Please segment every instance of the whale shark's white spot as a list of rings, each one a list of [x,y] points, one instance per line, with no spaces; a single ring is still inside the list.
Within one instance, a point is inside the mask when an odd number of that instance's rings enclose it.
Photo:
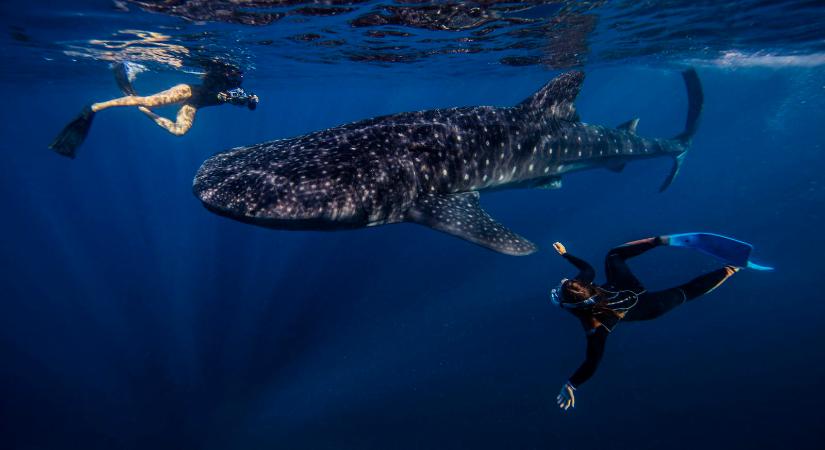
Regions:
[[[532,172],[534,167],[533,163],[532,165],[531,163],[528,167],[528,171],[531,171]]]

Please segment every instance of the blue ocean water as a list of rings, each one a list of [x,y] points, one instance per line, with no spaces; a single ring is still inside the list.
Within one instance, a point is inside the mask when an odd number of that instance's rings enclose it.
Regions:
[[[545,448],[570,449],[822,448],[825,298],[821,288],[825,199],[825,10],[819,2],[561,2],[497,3],[137,1],[13,2],[0,4],[2,116],[0,291],[0,449],[276,448],[297,449]],[[671,164],[665,158],[629,164],[621,174],[598,169],[566,176],[561,190],[514,190],[482,194],[482,204],[493,217],[539,245],[540,252],[523,258],[501,255],[418,225],[404,224],[330,233],[268,230],[228,220],[208,212],[191,193],[192,177],[202,162],[216,152],[389,113],[465,105],[515,105],[561,71],[577,67],[588,75],[576,104],[584,122],[614,126],[636,116],[642,136],[670,137],[683,129],[686,101],[679,70],[696,66],[705,89],[705,110],[683,169],[668,192],[656,192]],[[578,321],[550,304],[547,292],[574,269],[551,250],[554,240],[598,266],[609,247],[649,235],[710,230],[754,243],[756,260],[777,267],[770,273],[743,271],[712,293],[651,322],[619,324],[596,376],[577,391],[577,408],[561,413],[554,402],[559,388],[584,357],[584,337]],[[108,64],[124,60],[146,65],[135,85],[143,93],[194,80],[191,59],[206,55],[233,62],[246,71],[244,85],[262,97],[257,111],[228,107],[201,110],[190,133],[172,137],[130,108],[100,112],[75,161],[60,157],[46,148],[63,125],[87,103],[120,96]],[[667,287],[719,266],[717,261],[687,250],[658,249],[633,261],[632,268],[650,289]]]

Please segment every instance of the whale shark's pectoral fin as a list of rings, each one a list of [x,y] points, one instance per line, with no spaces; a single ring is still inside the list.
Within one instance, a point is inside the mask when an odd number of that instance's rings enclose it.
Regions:
[[[639,118],[635,118],[630,120],[619,125],[617,129],[625,131],[631,134],[636,134],[637,126],[638,126]]]
[[[420,196],[416,204],[407,212],[407,220],[416,223],[459,237],[487,248],[505,254],[518,256],[531,254],[537,250],[536,246],[531,242],[516,234],[497,222],[482,209],[479,204],[479,194],[475,192],[454,194],[425,194]]]

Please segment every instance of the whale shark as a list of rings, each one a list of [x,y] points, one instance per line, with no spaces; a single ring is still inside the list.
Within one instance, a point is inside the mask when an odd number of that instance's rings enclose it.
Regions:
[[[665,190],[677,175],[696,130],[703,103],[702,87],[694,69],[682,72],[689,99],[685,131],[668,139],[643,138],[636,133],[638,118],[612,128],[581,122],[574,105],[585,75],[580,70],[562,73],[515,107],[474,106],[400,113],[364,120],[295,137],[234,148],[211,157],[202,164],[193,181],[193,192],[211,212],[243,222],[276,229],[299,230],[342,230],[405,222],[427,226],[504,254],[525,256],[538,250],[535,244],[493,219],[479,204],[479,192],[520,188],[560,188],[563,174],[599,167],[621,172],[627,162],[658,157],[673,158],[673,167],[659,190]]]

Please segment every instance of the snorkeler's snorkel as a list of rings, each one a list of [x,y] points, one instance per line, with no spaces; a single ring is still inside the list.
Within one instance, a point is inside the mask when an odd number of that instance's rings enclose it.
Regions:
[[[224,103],[229,103],[236,106],[245,106],[251,110],[255,110],[259,101],[259,97],[253,93],[248,93],[240,87],[218,93],[218,100]]]

